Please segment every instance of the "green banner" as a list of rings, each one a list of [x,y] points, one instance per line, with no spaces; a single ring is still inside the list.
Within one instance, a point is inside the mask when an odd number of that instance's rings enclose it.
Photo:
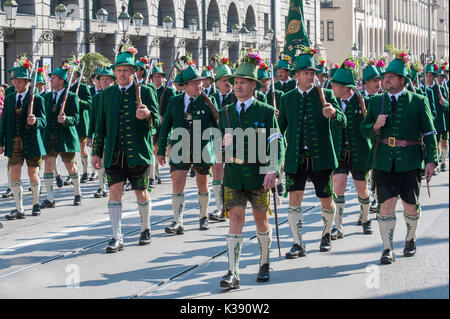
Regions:
[[[290,0],[290,4],[287,22],[286,31],[284,53],[294,59],[296,54],[296,51],[301,45],[309,47],[310,43],[304,21],[303,8],[303,0]]]

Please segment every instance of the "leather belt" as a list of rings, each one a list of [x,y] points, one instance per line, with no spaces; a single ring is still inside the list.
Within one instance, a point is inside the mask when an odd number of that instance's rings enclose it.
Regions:
[[[391,147],[408,147],[408,146],[420,144],[420,140],[405,140],[397,139],[393,137],[390,137],[386,139],[380,139],[380,143],[387,145]]]

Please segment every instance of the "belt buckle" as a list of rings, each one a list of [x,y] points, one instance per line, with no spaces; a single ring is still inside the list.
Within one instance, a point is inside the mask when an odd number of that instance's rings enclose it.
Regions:
[[[232,162],[239,165],[243,165],[244,164],[244,160],[233,157],[232,158]]]
[[[395,147],[396,143],[396,138],[392,137],[389,137],[388,140],[388,145],[391,147]]]

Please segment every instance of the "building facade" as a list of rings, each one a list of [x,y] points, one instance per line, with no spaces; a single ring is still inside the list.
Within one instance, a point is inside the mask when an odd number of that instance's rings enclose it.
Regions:
[[[361,55],[367,57],[378,57],[386,55],[386,45],[391,45],[395,48],[408,49],[413,59],[420,59],[423,53],[438,56],[438,17],[442,12],[440,3],[445,0],[329,0],[321,0],[321,38],[332,62],[339,63],[351,54],[355,44]],[[448,60],[448,43],[447,52],[440,54]],[[448,31],[448,17],[444,24]],[[440,51],[445,52],[444,47]]]

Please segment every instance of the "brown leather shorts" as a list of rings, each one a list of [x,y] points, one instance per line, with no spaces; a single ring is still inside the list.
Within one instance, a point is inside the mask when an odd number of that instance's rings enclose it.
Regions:
[[[24,157],[23,146],[23,142],[21,137],[17,136],[13,138],[12,155],[9,159],[8,162],[8,166],[14,166],[18,165],[23,166],[24,162],[25,160],[26,162],[28,167],[40,167],[43,158],[39,157],[26,158]]]
[[[54,136],[55,135],[51,134],[50,141],[50,150],[44,158],[45,159],[49,158],[50,157],[55,157],[55,158],[59,155],[64,163],[74,163],[75,161],[75,152],[55,152],[54,143]]]
[[[248,191],[243,191],[230,188],[225,186],[224,189],[224,206],[225,210],[235,207],[246,207],[248,201],[250,201],[252,208],[257,211],[265,211],[269,210],[270,202],[270,192],[263,189],[264,188]]]

